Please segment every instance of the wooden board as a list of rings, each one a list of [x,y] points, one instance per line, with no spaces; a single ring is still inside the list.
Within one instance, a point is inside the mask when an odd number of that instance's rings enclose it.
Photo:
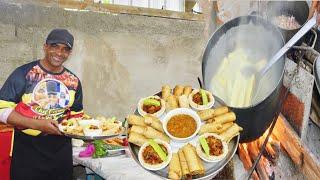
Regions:
[[[308,179],[318,179],[320,176],[320,163],[317,159],[308,148],[307,146],[302,143],[300,138],[299,137],[290,125],[285,119],[282,115],[280,115],[274,128],[273,133],[280,142],[283,147],[289,155],[295,164],[300,168],[302,172],[306,177]]]

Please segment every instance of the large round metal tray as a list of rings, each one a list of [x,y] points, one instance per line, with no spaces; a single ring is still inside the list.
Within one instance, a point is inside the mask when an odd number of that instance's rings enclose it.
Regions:
[[[210,163],[202,161],[205,167],[205,175],[203,176],[192,176],[192,179],[207,179],[212,178],[218,174],[227,164],[233,157],[237,149],[239,143],[240,135],[238,135],[231,140],[228,145],[228,153],[225,158],[221,161],[216,163]],[[134,160],[143,168],[153,174],[165,179],[168,179],[168,165],[166,168],[156,171],[152,171],[144,168],[140,163],[138,159],[138,155],[139,149],[140,147],[129,142],[128,146]],[[215,99],[215,103],[213,108],[218,107],[224,105],[224,104],[221,100],[216,97],[214,97]],[[139,115],[139,114],[136,108],[135,114]],[[161,96],[160,92],[155,95]],[[129,137],[128,135],[127,133],[127,137]]]

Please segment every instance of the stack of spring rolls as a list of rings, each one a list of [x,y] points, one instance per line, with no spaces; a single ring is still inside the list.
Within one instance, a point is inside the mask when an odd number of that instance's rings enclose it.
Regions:
[[[228,143],[232,138],[240,134],[238,133],[243,130],[243,129],[234,122],[236,120],[236,116],[234,112],[230,111],[229,111],[228,107],[224,106],[222,106],[214,109],[210,109],[199,111],[197,112],[201,119],[201,120],[206,121],[206,124],[202,125],[199,132],[200,135],[206,133],[214,133],[218,134],[223,138],[222,140]]]
[[[192,92],[192,88],[193,87],[189,86],[176,85],[174,89],[173,90],[173,94],[171,94],[171,89],[169,85],[165,85],[163,86],[162,87],[162,100],[163,98],[166,102],[166,111],[169,112],[169,111],[180,107],[181,108],[189,108],[188,95]]]
[[[143,116],[145,117],[134,115],[129,115],[127,118],[128,122],[131,127],[129,131],[129,136],[128,141],[136,145],[141,146],[150,139],[160,139],[166,142],[170,143],[170,139],[164,132],[161,121],[157,118],[153,116],[149,115]]]
[[[179,149],[178,153],[173,153],[173,155],[171,160],[169,164],[168,174],[168,178],[171,179],[185,179],[188,177],[195,175],[204,175],[205,171],[204,165],[203,164],[196,152],[196,151],[195,147],[188,143],[181,148]]]

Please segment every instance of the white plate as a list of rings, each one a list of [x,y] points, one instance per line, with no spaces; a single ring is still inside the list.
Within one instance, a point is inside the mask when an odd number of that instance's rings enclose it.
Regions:
[[[138,158],[141,165],[145,168],[149,170],[156,171],[154,170],[159,170],[164,168],[168,165],[172,158],[172,151],[170,145],[164,141],[163,141],[159,139],[155,139],[154,141],[159,144],[161,144],[165,146],[167,148],[168,154],[167,160],[158,165],[150,165],[144,162],[142,155],[143,151],[146,147],[150,145],[150,143],[148,142],[144,143],[141,147],[138,154]]]

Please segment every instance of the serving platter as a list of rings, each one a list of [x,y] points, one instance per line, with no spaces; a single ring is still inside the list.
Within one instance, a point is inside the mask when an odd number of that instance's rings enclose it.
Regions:
[[[85,140],[93,140],[108,139],[120,136],[125,133],[124,132],[125,130],[124,126],[125,122],[122,122],[117,120],[113,120],[110,118],[108,119],[102,116],[101,115],[100,119],[84,119],[72,118],[67,120],[63,120],[62,123],[58,124],[58,128],[63,135],[71,138]],[[89,127],[94,126],[96,129],[91,130]],[[109,119],[113,121],[108,121]]]
[[[206,162],[202,160],[203,164],[205,168],[205,174],[200,176],[201,175],[196,175],[192,176],[192,179],[205,179],[212,178],[220,172],[227,164],[232,158],[234,155],[237,149],[239,143],[240,135],[238,135],[229,141],[228,146],[228,152],[225,158],[222,160],[218,162]],[[129,142],[128,146],[134,160],[143,168],[147,171],[160,177],[166,179],[168,179],[168,166],[165,168],[160,170],[154,171],[149,170],[145,168],[140,164],[138,156],[140,147],[134,144]],[[171,139],[170,145],[173,151],[173,152],[177,152],[179,148],[188,143],[189,143],[195,146],[199,135],[197,135],[188,142],[180,142],[172,141]],[[221,100],[214,96],[215,100],[215,105],[211,108],[216,108],[222,106],[224,106],[224,104]],[[138,111],[136,108],[135,115],[139,115]],[[160,120],[162,120],[165,115],[161,115]],[[161,92],[160,92],[155,95],[160,96],[161,96]],[[128,128],[132,127],[129,124]],[[128,133],[127,136],[129,136]]]
[[[75,135],[62,132],[62,134],[68,137],[76,139],[87,140],[93,140],[108,139],[120,136],[122,135],[122,132],[118,134],[109,135],[95,136],[87,136]]]

